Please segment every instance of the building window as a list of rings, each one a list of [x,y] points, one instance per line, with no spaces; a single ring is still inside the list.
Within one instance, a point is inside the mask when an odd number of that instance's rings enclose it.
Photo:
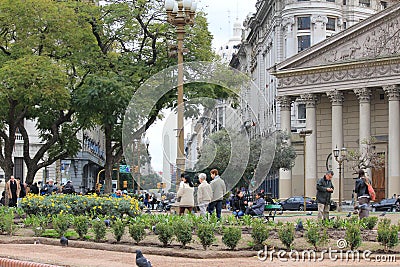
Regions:
[[[370,0],[359,0],[359,6],[364,7],[370,7]]]
[[[347,22],[343,22],[343,29],[347,29]]]
[[[311,1],[309,0],[298,0],[298,2],[305,1]]]
[[[380,2],[381,7],[381,11],[382,10],[387,8],[387,2],[383,1]]]
[[[298,17],[297,20],[298,26],[298,30],[306,30],[310,29],[310,17]]]
[[[334,31],[336,30],[335,28],[336,20],[337,19],[333,18],[328,17],[328,21],[326,25],[326,30],[330,30]]]
[[[310,35],[305,35],[301,36],[298,36],[298,52],[300,52],[310,47],[311,42],[310,39]]]
[[[335,0],[325,0],[328,2],[335,2]]]
[[[304,104],[298,104],[297,111],[297,118],[299,123],[305,123],[306,121],[306,105]]]
[[[347,5],[347,0],[343,0],[343,5]]]

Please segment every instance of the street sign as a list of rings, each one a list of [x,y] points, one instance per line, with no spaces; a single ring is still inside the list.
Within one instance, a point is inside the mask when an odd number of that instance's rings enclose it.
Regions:
[[[122,173],[130,173],[130,166],[128,165],[120,165],[119,172]]]

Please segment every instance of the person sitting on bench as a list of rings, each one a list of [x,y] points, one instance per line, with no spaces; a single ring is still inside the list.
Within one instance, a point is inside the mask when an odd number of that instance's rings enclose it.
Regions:
[[[245,199],[242,191],[237,191],[235,196],[233,199],[232,205],[233,215],[236,217],[240,217],[244,215],[246,209],[247,203],[247,202]]]
[[[265,202],[264,197],[262,193],[257,193],[255,197],[256,199],[254,203],[249,203],[249,205],[246,210],[246,214],[254,216],[258,216],[263,215],[265,206]]]

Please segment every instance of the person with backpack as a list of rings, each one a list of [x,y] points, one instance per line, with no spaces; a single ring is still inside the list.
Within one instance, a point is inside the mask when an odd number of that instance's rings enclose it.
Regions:
[[[68,180],[66,184],[64,186],[62,190],[62,193],[65,194],[74,194],[75,192],[74,185],[73,187],[72,181]]]
[[[356,195],[356,199],[358,200],[358,204],[359,205],[354,208],[358,209],[359,218],[361,219],[369,216],[370,204],[370,202],[371,198],[368,189],[368,185],[372,184],[371,183],[371,182],[366,175],[364,170],[359,170],[358,174],[358,178],[355,183],[355,189],[354,191]]]

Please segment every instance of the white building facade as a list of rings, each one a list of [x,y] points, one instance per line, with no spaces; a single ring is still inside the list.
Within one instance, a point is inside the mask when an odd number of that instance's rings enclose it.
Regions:
[[[244,21],[245,29],[242,36],[242,43],[238,52],[231,62],[232,66],[248,74],[260,90],[260,93],[244,88],[242,92],[241,114],[244,122],[248,121],[258,126],[249,128],[253,136],[263,136],[276,129],[281,129],[289,133],[295,133],[302,129],[314,127],[312,120],[305,120],[313,114],[308,112],[314,100],[303,98],[293,102],[282,98],[278,98],[277,92],[278,84],[278,79],[267,70],[290,57],[352,26],[391,5],[395,1],[359,0],[285,0],[281,1],[271,0],[261,0],[256,3],[257,12]],[[292,172],[283,170],[280,175],[279,188],[279,198],[285,198],[290,196],[294,193],[292,189]],[[332,57],[336,59],[345,59],[354,57],[354,52],[360,49],[355,43],[351,49],[344,51],[339,51]],[[304,152],[301,148],[298,152],[295,169],[302,165]],[[308,179],[315,180],[316,172],[312,171],[306,174]],[[256,106],[256,110],[249,110],[248,106]],[[312,143],[314,137],[308,137]],[[300,196],[304,192],[297,192]]]

